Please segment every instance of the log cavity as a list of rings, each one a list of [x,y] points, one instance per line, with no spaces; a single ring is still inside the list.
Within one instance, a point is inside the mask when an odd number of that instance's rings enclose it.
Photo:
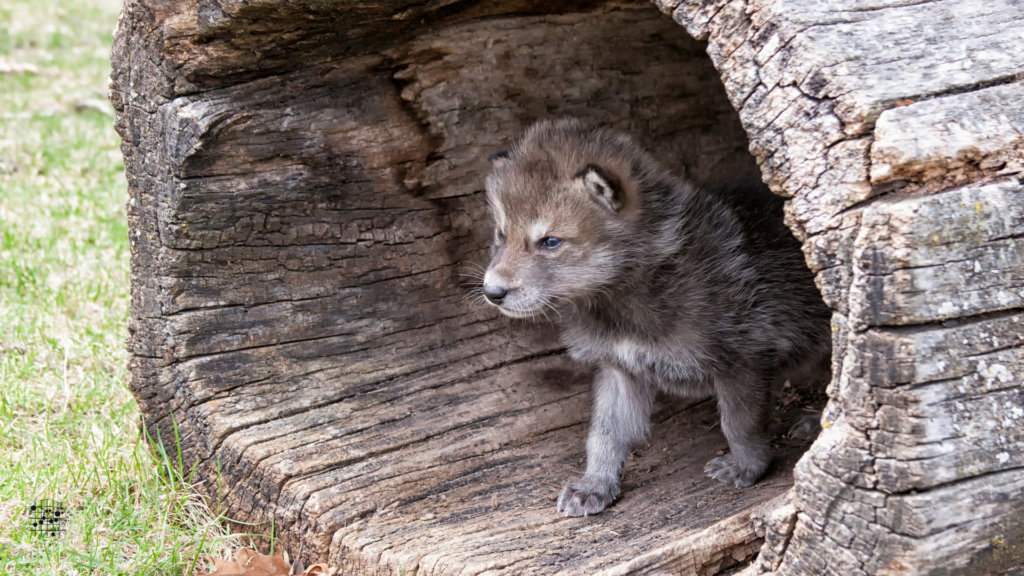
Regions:
[[[462,11],[417,5],[395,13],[393,8],[254,1],[172,15],[129,1],[114,55],[135,77],[114,73],[132,195],[133,282],[131,382],[150,430],[168,440],[177,432],[186,461],[197,463],[203,489],[233,519],[270,525],[295,557],[343,564],[348,573],[428,574],[557,572],[591,574],[666,548],[787,490],[800,445],[783,444],[776,466],[757,490],[736,491],[703,477],[702,464],[725,446],[712,403],[667,402],[658,410],[651,444],[638,450],[628,468],[623,499],[599,519],[561,519],[554,514],[555,486],[583,470],[590,374],[566,358],[552,328],[509,323],[491,310],[468,303],[463,272],[487,261],[488,223],[481,190],[488,157],[535,120],[566,115],[590,119],[633,134],[668,165],[707,185],[759,176],[746,135],[701,42],[647,3],[480,4]],[[746,520],[706,534],[719,538],[698,567],[708,575],[751,556],[759,543]]]

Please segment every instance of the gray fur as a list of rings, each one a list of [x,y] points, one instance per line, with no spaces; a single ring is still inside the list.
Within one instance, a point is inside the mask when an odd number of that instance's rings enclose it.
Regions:
[[[716,397],[731,453],[709,461],[705,471],[715,479],[740,487],[751,486],[769,466],[770,451],[766,427],[770,416],[772,387],[779,381],[808,377],[826,368],[830,349],[829,311],[822,301],[796,241],[782,222],[782,201],[759,184],[716,193],[702,190],[668,172],[627,137],[570,119],[536,123],[507,154],[493,158],[493,170],[487,181],[487,196],[495,221],[495,239],[484,283],[508,291],[496,304],[504,314],[519,318],[551,313],[560,317],[562,337],[572,358],[598,366],[593,395],[593,412],[587,444],[588,465],[582,481],[564,487],[557,507],[571,517],[599,513],[619,495],[619,477],[631,445],[645,437],[657,391],[693,397]],[[556,248],[544,247],[546,237],[563,241]]]

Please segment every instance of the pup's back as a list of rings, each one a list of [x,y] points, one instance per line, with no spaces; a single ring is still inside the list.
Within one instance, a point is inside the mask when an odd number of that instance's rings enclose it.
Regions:
[[[710,287],[718,289],[724,298],[719,305],[728,306],[727,316],[736,323],[724,328],[731,333],[722,336],[732,341],[735,353],[755,354],[763,358],[779,380],[820,375],[820,368],[827,368],[830,347],[829,320],[831,312],[825,305],[814,283],[813,275],[806,265],[799,242],[784,223],[784,199],[772,193],[760,180],[737,184],[724,190],[703,190],[696,192],[695,204],[720,206],[727,215],[717,217],[735,220],[739,229],[719,228],[721,235],[709,234],[705,240],[710,244],[719,246],[739,238],[738,251],[728,253],[711,249],[708,264],[721,267],[728,261],[747,272],[730,278],[715,274],[707,280]],[[681,227],[694,226],[685,217]],[[687,257],[682,253],[679,260],[686,266]],[[744,342],[743,336],[750,336],[750,342]],[[722,358],[727,366],[734,363]]]

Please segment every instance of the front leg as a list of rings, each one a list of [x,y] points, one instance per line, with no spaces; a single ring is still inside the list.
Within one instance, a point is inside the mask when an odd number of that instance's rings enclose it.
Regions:
[[[558,511],[564,511],[566,516],[582,516],[599,513],[607,507],[619,493],[619,476],[632,444],[644,438],[648,432],[654,395],[654,388],[638,382],[625,373],[615,368],[603,366],[594,380],[592,417],[587,442],[587,471],[579,482],[570,484],[563,489],[558,501]]]

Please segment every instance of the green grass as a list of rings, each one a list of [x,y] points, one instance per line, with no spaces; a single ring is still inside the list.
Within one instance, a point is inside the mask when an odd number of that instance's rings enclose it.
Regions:
[[[0,0],[0,61],[36,65],[39,74],[0,74],[0,574],[186,574],[199,553],[227,557],[235,541],[183,482],[174,465],[150,450],[140,431],[138,408],[125,385],[127,356],[124,346],[129,297],[128,278],[129,247],[124,209],[126,185],[117,136],[108,111],[74,110],[81,98],[105,101],[109,53],[119,5],[116,0]],[[56,540],[34,535],[28,526],[27,507],[42,499],[62,500],[72,515],[66,537]]]

